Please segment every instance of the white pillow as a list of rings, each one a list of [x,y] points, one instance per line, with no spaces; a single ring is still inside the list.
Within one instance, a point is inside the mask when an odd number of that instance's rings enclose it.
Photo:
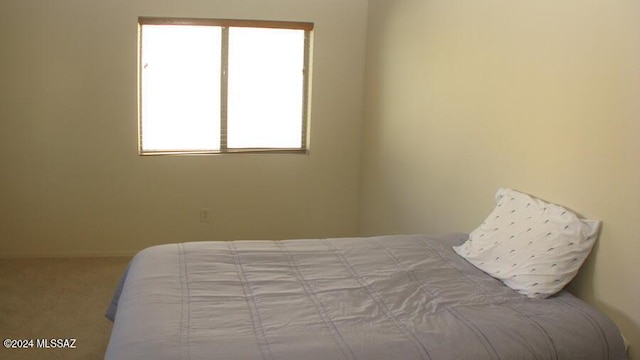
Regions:
[[[548,203],[523,193],[510,189],[499,189],[496,194],[497,205],[490,215],[478,228],[471,232],[468,240],[464,244],[452,248],[461,256],[480,269],[492,276],[503,281],[509,287],[531,298],[546,298],[558,292],[571,281],[590,252],[597,237],[600,221],[578,219],[576,214],[560,206]]]

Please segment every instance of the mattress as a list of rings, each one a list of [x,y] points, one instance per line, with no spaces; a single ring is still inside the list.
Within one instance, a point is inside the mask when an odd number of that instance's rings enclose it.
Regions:
[[[358,238],[268,241],[198,242],[161,245],[143,250],[133,258],[114,297],[108,316],[115,320],[105,359],[268,359],[293,360],[360,359],[365,360],[388,359],[625,359],[624,346],[619,330],[606,315],[565,291],[546,299],[530,299],[512,290],[459,257],[451,248],[467,239],[467,234],[405,235]]]

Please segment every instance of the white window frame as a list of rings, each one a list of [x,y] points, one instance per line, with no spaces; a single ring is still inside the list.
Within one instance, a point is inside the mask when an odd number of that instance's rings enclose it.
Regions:
[[[311,47],[313,23],[303,22],[219,19],[179,18],[151,17],[138,17],[138,147],[140,155],[188,155],[211,154],[246,153],[298,153],[307,154],[309,150],[309,126],[311,59]],[[167,25],[214,26],[222,28],[222,47],[221,51],[222,63],[221,69],[220,140],[220,150],[144,150],[143,145],[142,134],[143,130],[142,113],[142,71],[143,67],[142,60],[142,29],[143,25]],[[227,148],[227,83],[229,27],[242,27],[304,30],[304,58],[303,71],[301,128],[301,147],[289,148]]]

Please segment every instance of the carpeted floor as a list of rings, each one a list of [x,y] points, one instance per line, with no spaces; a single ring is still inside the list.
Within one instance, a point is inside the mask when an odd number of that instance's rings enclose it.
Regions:
[[[123,257],[111,257],[107,258],[48,258],[26,259],[0,259],[0,339],[33,340],[33,348],[22,349],[0,348],[0,359],[103,359],[110,334],[112,323],[105,318],[104,314],[122,272],[130,259]],[[37,348],[37,339],[75,339],[75,349]]]

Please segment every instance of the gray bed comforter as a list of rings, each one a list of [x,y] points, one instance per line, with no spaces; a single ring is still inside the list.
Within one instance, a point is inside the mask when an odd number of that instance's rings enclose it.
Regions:
[[[619,331],[608,317],[565,291],[547,299],[529,299],[512,290],[459,257],[451,247],[466,240],[466,233],[439,236],[412,235],[315,240],[196,242],[156,246],[143,250],[134,257],[123,280],[121,291],[117,291],[108,316],[116,318],[105,358],[109,360],[122,359],[276,359],[280,360],[389,359],[624,359],[624,345]]]

